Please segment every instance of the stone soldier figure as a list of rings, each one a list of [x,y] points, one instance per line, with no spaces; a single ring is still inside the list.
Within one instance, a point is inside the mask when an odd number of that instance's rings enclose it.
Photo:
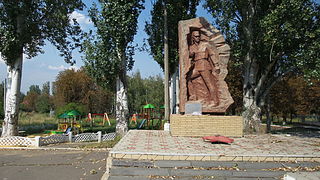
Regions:
[[[201,39],[201,31],[197,30],[193,30],[191,33],[191,43],[189,46],[189,53],[190,67],[187,72],[187,75],[188,101],[201,101],[211,106],[219,106],[219,98],[217,82],[217,77],[220,72],[219,63],[214,59],[215,55],[209,43]],[[202,88],[194,81],[203,81],[200,83],[204,88],[200,89]]]

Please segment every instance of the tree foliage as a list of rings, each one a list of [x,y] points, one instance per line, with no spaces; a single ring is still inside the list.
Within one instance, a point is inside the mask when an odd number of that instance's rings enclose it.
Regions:
[[[64,107],[71,103],[75,103],[79,105],[84,106],[83,113],[89,113],[87,112],[96,113],[110,112],[111,111],[113,99],[114,95],[110,91],[102,89],[101,87],[97,85],[91,77],[87,75],[83,69],[77,70],[72,69],[70,70],[66,70],[59,73],[54,83],[55,89],[54,97],[53,98],[56,109],[59,109],[59,107]]]
[[[266,95],[269,93],[271,87],[287,73],[292,72],[302,71],[311,76],[319,76],[319,70],[319,42],[320,38],[319,5],[310,0],[286,0],[276,1],[272,0],[262,1],[208,0],[205,5],[208,10],[216,19],[216,23],[226,36],[232,48],[232,53],[234,57],[243,67],[243,90],[244,114],[246,129],[251,128],[258,130],[260,119],[261,107],[263,106]]]
[[[164,105],[164,92],[161,90],[164,88],[163,79],[160,75],[155,76],[151,76],[147,78],[142,78],[139,71],[135,73],[128,77],[128,100],[129,98],[128,104],[130,113],[137,113],[141,112],[143,104],[144,105],[149,104],[149,103],[154,105],[158,108]]]
[[[169,63],[170,73],[173,74],[178,66],[179,59],[178,52],[178,21],[196,17],[195,16],[196,8],[199,4],[199,0],[179,0],[181,1],[169,0],[164,1],[162,0],[156,0],[153,5],[153,8],[151,12],[152,18],[150,22],[146,22],[145,29],[148,36],[149,36],[147,40],[150,47],[150,53],[153,57],[156,62],[160,65],[163,70],[164,68],[164,37],[163,39],[164,31],[164,26],[163,7],[165,2],[167,8],[167,12],[169,16],[168,21],[168,33],[169,55]]]
[[[66,62],[73,64],[71,53],[73,49],[79,45],[80,34],[81,32],[79,25],[74,18],[71,22],[69,16],[70,18],[71,13],[78,9],[81,11],[84,5],[81,0],[63,0],[59,1],[55,0],[36,0],[32,1],[28,0],[17,0],[13,1],[9,0],[0,0],[0,52],[2,57],[8,66],[7,71],[9,81],[7,92],[5,118],[3,124],[2,137],[18,135],[18,126],[19,104],[23,58],[24,53],[29,59],[44,51],[40,48],[45,45],[45,39],[56,46],[59,51],[61,56],[64,56]]]
[[[51,108],[52,108],[52,100],[50,94],[47,93],[47,89],[49,88],[50,90],[49,82],[47,82],[43,84],[42,89],[37,85],[32,85],[29,87],[29,91],[27,93],[22,99],[23,99],[21,103],[21,108],[23,111],[32,112],[49,113]]]
[[[304,116],[314,114],[319,115],[320,113],[320,81],[316,79],[310,79],[311,83],[306,82],[302,75],[297,74],[293,75],[294,74],[290,74],[284,78],[280,81],[272,88],[270,92],[271,106],[271,111],[273,115],[285,118],[289,117],[291,118],[297,115],[301,115]]]
[[[134,49],[131,43],[137,31],[137,22],[139,14],[144,7],[143,4],[145,0],[100,0],[100,9],[95,6],[89,10],[89,14],[96,28],[97,28],[96,35],[84,42],[85,62],[85,66],[88,73],[101,85],[105,87],[116,87],[116,99],[115,103],[116,111],[116,119],[117,123],[116,128],[116,132],[122,136],[127,132],[128,128],[127,123],[128,117],[127,94],[127,89],[126,74],[127,70],[132,68],[133,62]]]
[[[41,90],[39,86],[40,85],[31,85],[29,88],[28,94],[29,93],[34,93],[40,95],[41,94]]]
[[[41,47],[45,45],[45,39],[57,47],[61,55],[65,57],[66,62],[73,63],[71,54],[71,50],[78,46],[79,38],[81,31],[79,26],[75,19],[73,19],[73,26],[70,22],[70,14],[77,9],[81,11],[84,5],[81,0],[65,0],[61,1],[49,0],[36,0],[38,1],[22,0],[15,1],[9,0],[1,0],[0,3],[0,51],[3,58],[8,65],[13,64],[15,60],[22,54],[21,49],[23,49],[23,53],[27,55],[30,58],[34,57],[39,53],[43,53]]]
[[[88,38],[84,43],[84,48],[85,56],[84,61],[87,72],[103,87],[114,87],[115,80],[119,75],[123,77],[123,73],[132,68],[134,61],[132,56],[134,55],[134,48],[132,44],[134,36],[137,31],[137,22],[139,14],[144,7],[143,4],[144,0],[124,0],[120,1],[114,0],[102,0],[100,2],[101,10],[95,5],[89,11],[89,15],[97,30],[95,36],[89,35]]]
[[[243,85],[243,81],[241,77],[242,76],[241,73],[242,73],[241,66],[238,65],[234,62],[236,61],[230,60],[228,66],[228,75],[225,79],[228,85],[229,91],[233,98],[234,102],[228,109],[226,113],[229,114],[235,115],[239,115],[242,113],[243,97],[243,91],[242,89]]]

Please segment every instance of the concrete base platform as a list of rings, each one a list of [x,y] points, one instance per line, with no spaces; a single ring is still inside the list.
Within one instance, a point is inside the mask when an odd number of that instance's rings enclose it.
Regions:
[[[255,135],[238,138],[234,138],[235,141],[231,144],[213,144],[208,142],[204,142],[201,138],[183,137],[172,137],[168,131],[146,130],[130,130],[110,152],[109,157],[124,159],[151,160],[188,160],[211,161],[241,161],[264,162],[305,162],[320,162],[320,138],[305,138],[296,136],[274,135]]]
[[[285,135],[271,135],[247,136],[239,138],[234,138],[235,141],[231,144],[213,144],[208,142],[204,142],[202,138],[182,137],[177,137],[171,136],[169,131],[143,130],[130,130],[109,153],[106,172],[102,179],[122,179],[126,179],[130,180],[139,179],[172,179],[176,178],[181,179],[263,179],[282,179],[287,172],[294,169],[303,171],[311,168],[316,169],[320,168],[320,139]]]

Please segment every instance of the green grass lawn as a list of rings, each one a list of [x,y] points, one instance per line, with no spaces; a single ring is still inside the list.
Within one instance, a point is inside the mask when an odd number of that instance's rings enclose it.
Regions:
[[[44,133],[44,131],[53,130],[57,130],[59,121],[56,117],[51,117],[47,114],[43,114],[30,112],[21,112],[19,115],[19,128],[25,131],[23,135],[32,136],[45,136],[50,134]],[[108,133],[115,132],[116,126],[116,121],[114,118],[110,118],[110,127],[107,121],[103,126],[102,124],[104,119],[100,118],[95,118],[93,123],[86,120],[88,118],[82,118],[81,120],[77,120],[82,126],[81,132],[95,132],[102,131],[103,134]],[[164,121],[158,119],[154,119],[149,121],[149,126],[146,121],[140,129],[156,130],[163,129]],[[129,129],[138,129],[140,124],[144,119],[138,119],[136,124],[133,122],[128,122]]]

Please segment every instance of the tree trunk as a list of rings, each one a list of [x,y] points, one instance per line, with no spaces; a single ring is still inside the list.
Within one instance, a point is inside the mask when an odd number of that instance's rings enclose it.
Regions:
[[[256,5],[254,1],[249,1],[248,6],[244,6],[242,10],[244,14],[243,23],[243,34],[246,41],[246,47],[247,51],[244,57],[244,73],[243,94],[243,98],[244,110],[243,114],[244,124],[244,130],[248,133],[256,132],[257,134],[260,130],[261,118],[261,114],[260,102],[259,92],[262,83],[258,86],[258,77],[259,67],[258,62],[254,55],[255,43],[254,32],[255,34],[254,28],[256,9]]]
[[[244,96],[244,109],[245,109],[243,113],[244,124],[244,128],[245,132],[250,133],[259,133],[260,131],[261,119],[261,109],[257,104],[256,102],[251,100],[252,99],[246,98]]]
[[[270,114],[270,99],[269,95],[267,95],[266,100],[266,122],[267,126],[266,128],[266,132],[269,133],[271,132],[271,122],[272,122]]]
[[[116,123],[117,121],[116,128],[116,133],[122,136],[123,136],[127,133],[128,129],[127,117],[128,115],[128,108],[127,95],[125,83],[125,75],[123,76],[119,76],[116,81]]]
[[[178,98],[177,93],[178,92],[177,88],[178,88],[177,86],[179,83],[177,75],[178,72],[177,71],[171,76],[170,81],[170,108],[171,114],[178,114],[178,110],[177,106],[178,102],[177,101]]]
[[[13,65],[8,65],[7,73],[8,79],[7,89],[6,94],[6,100],[5,104],[6,104],[4,121],[2,127],[3,128],[2,133],[2,137],[14,136],[18,135],[18,125],[19,105],[19,101],[21,84],[22,68],[22,51],[21,49],[21,53],[19,57],[18,57]]]

